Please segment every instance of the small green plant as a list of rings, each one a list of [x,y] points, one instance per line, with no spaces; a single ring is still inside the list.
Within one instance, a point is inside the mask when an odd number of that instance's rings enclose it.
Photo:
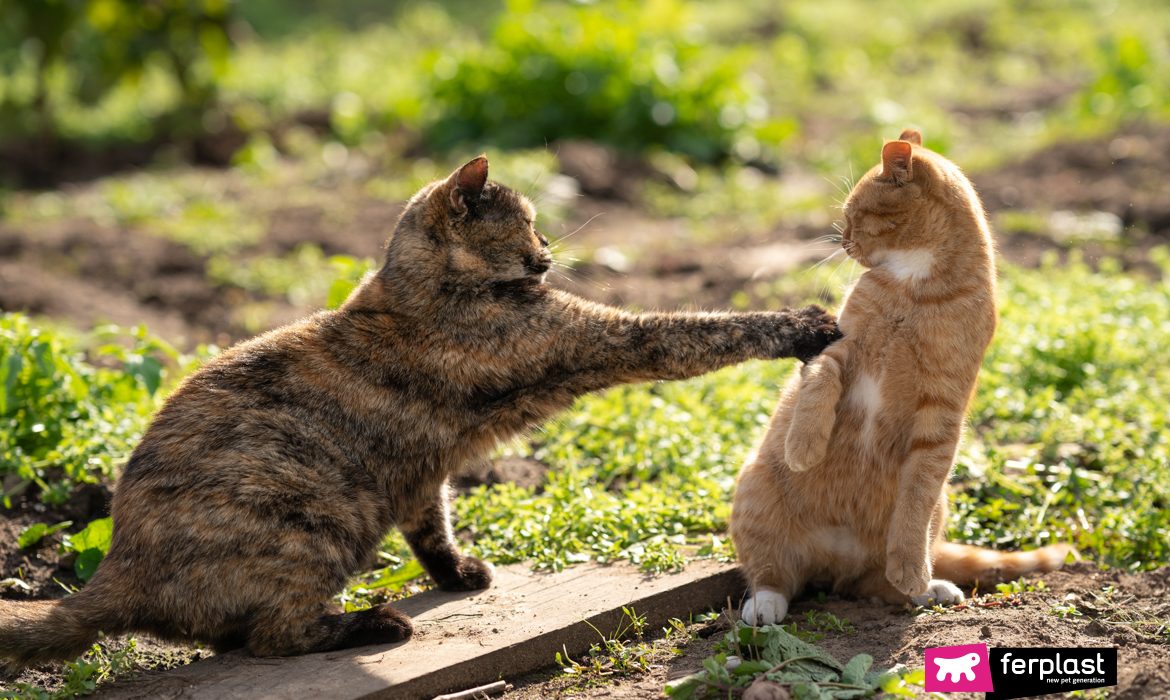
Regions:
[[[915,696],[908,686],[914,676],[892,671],[882,673],[870,671],[874,659],[861,653],[844,665],[820,648],[792,634],[782,626],[751,627],[739,622],[723,639],[715,655],[704,660],[702,671],[670,683],[664,690],[669,697],[682,699],[732,697],[755,683],[773,683],[787,689],[794,697],[822,698],[826,700],[863,697],[881,691],[897,695]]]
[[[17,684],[14,692],[4,692],[0,697],[13,700],[60,700],[92,694],[97,690],[99,685],[108,681],[116,676],[134,668],[139,656],[135,639],[129,639],[125,646],[112,651],[100,643],[96,644],[81,658],[64,664],[61,683],[51,690],[25,683]]]
[[[112,518],[107,517],[94,520],[79,532],[65,537],[62,543],[62,550],[76,554],[74,562],[74,569],[78,578],[83,581],[87,581],[92,577],[101,561],[108,552],[112,540],[113,528]]]
[[[612,634],[606,635],[586,620],[602,640],[593,644],[581,660],[572,659],[567,650],[557,653],[555,658],[565,674],[586,677],[599,677],[615,675],[628,675],[649,672],[649,658],[653,650],[652,646],[644,641],[644,634],[646,625],[645,616],[639,615],[632,609],[623,606],[621,620]]]
[[[810,610],[805,612],[804,618],[807,626],[820,632],[844,634],[848,635],[855,634],[856,630],[852,623],[847,620],[843,619],[828,611]]]
[[[1027,592],[1041,592],[1047,590],[1047,584],[1042,580],[1031,581],[1033,580],[1018,579],[1008,582],[1002,582],[995,585],[996,590],[999,595],[1004,596],[1016,595]]]
[[[17,544],[22,549],[27,549],[33,547],[41,542],[44,538],[71,526],[73,521],[63,521],[53,525],[49,525],[45,523],[34,523],[23,530],[18,537]]]

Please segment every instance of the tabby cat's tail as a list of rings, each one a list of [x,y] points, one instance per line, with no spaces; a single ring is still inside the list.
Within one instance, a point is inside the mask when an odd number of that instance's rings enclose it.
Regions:
[[[110,632],[120,631],[107,628],[112,621],[102,602],[100,591],[88,587],[61,600],[32,601],[0,600],[0,657],[20,666],[52,660],[71,659],[85,652],[98,637],[99,630]]]
[[[1002,552],[975,546],[940,541],[935,543],[933,550],[934,559],[933,576],[960,584],[972,585],[977,584],[987,585],[1014,579],[1027,573],[1052,571],[1060,568],[1070,554],[1079,559],[1075,549],[1069,544],[1056,544],[1033,550]]]

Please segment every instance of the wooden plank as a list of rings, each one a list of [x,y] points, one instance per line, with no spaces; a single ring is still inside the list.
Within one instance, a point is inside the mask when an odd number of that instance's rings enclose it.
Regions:
[[[114,698],[258,698],[281,700],[306,697],[351,700],[359,698],[426,698],[503,679],[512,679],[554,663],[555,654],[564,647],[572,655],[580,654],[600,639],[594,627],[608,634],[620,624],[623,606],[633,607],[651,626],[662,626],[667,619],[722,606],[729,597],[737,600],[745,588],[739,569],[732,565],[702,560],[689,565],[685,571],[650,577],[625,564],[609,566],[582,565],[557,573],[534,573],[522,565],[499,568],[492,589],[472,594],[455,594],[429,591],[401,601],[397,606],[414,619],[415,637],[407,643],[280,659],[251,657],[236,651],[164,673],[112,685],[100,696]]]

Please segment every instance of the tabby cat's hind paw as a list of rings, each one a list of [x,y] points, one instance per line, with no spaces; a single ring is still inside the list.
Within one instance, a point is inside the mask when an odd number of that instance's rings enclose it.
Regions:
[[[782,621],[786,616],[788,608],[788,600],[783,594],[767,589],[759,589],[755,595],[744,603],[741,613],[741,619],[748,624],[754,626],[776,624]]]
[[[952,605],[962,603],[965,599],[963,592],[952,582],[940,579],[933,579],[929,583],[925,592],[921,595],[911,596],[911,601],[917,606]]]

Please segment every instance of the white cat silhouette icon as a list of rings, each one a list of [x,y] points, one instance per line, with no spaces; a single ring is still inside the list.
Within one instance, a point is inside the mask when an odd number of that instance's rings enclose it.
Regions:
[[[958,682],[961,676],[970,681],[975,681],[975,673],[973,669],[980,659],[979,654],[972,652],[960,657],[950,659],[935,657],[933,660],[939,668],[935,679],[942,682],[945,676],[950,675],[949,682]]]

